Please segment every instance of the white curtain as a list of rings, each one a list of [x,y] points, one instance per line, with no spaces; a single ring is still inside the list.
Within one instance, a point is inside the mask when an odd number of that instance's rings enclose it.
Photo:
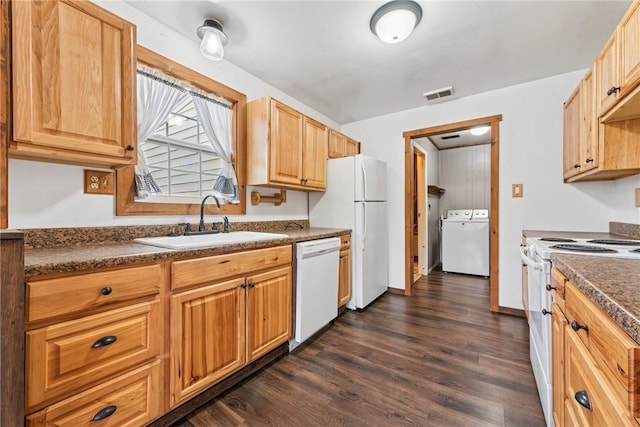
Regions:
[[[135,168],[135,188],[136,198],[145,198],[152,194],[160,194],[161,190],[151,175],[143,153],[142,145],[166,119],[175,106],[184,101],[189,95],[175,83],[171,82],[166,76],[157,74],[150,70],[144,69],[138,69],[137,80],[137,121],[138,149],[138,163]]]
[[[203,129],[208,138],[209,143],[213,150],[225,163],[216,181],[213,186],[212,193],[231,202],[236,202],[239,200],[237,179],[233,164],[234,155],[231,142],[232,138],[231,132],[232,116],[232,112],[231,107],[215,101],[193,94],[193,99],[199,119],[203,126]]]

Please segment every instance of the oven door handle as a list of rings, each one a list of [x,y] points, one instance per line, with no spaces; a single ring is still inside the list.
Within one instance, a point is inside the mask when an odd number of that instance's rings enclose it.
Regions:
[[[527,266],[535,270],[543,270],[543,263],[536,262],[530,259],[528,255],[527,247],[525,246],[520,246],[520,252],[522,260]]]

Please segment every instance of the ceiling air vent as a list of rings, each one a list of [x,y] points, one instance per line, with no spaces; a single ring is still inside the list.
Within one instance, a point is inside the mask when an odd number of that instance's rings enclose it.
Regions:
[[[446,140],[460,138],[460,135],[458,134],[454,134],[456,135],[451,135],[443,136],[442,135],[441,140]]]
[[[450,87],[447,87],[428,92],[423,93],[423,95],[428,101],[432,101],[445,97],[451,96],[454,92],[453,86],[448,86]]]

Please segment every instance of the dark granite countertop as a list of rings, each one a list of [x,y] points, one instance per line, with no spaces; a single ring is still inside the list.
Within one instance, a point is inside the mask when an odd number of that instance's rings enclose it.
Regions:
[[[281,234],[286,234],[288,238],[283,238],[223,245],[206,248],[175,250],[140,244],[133,241],[111,242],[41,248],[27,248],[24,253],[25,269],[25,276],[29,278],[37,276],[70,272],[92,269],[122,266],[133,264],[155,262],[170,259],[211,255],[251,249],[263,248],[304,241],[349,234],[351,230],[322,228],[306,228],[298,230],[272,231]]]
[[[640,344],[640,260],[554,253],[551,257],[552,263],[587,295],[625,331],[633,339]]]

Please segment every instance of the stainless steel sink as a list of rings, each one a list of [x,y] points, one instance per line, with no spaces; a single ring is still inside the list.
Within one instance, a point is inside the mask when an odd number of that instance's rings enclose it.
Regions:
[[[289,236],[284,234],[244,231],[238,231],[236,232],[198,235],[167,237],[158,237],[140,238],[134,239],[135,242],[143,244],[172,249],[181,249],[211,247],[215,246],[238,243],[285,238]]]

